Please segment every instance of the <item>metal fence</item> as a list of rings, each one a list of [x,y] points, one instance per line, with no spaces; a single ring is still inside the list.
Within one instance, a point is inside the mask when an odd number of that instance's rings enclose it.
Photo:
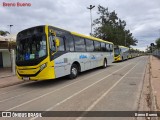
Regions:
[[[157,48],[153,53],[153,55],[158,56],[160,57],[160,49],[158,50]]]

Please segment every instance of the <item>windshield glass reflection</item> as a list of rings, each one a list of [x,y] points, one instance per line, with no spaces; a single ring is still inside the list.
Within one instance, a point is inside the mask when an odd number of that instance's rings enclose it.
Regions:
[[[46,47],[46,39],[45,35],[31,35],[33,36],[22,38],[23,39],[18,39],[17,41],[17,45],[16,60],[20,61],[31,60],[40,58],[46,55],[47,54]]]

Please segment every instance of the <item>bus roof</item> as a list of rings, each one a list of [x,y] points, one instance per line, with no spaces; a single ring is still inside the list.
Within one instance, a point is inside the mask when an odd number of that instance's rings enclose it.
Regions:
[[[69,32],[73,35],[76,35],[77,36],[86,38],[98,41],[105,42],[110,44],[114,44],[111,42],[107,41],[94,37],[81,34],[77,33],[78,32],[73,32],[66,30],[63,29],[58,27],[52,26],[52,27],[56,28]],[[51,26],[50,24],[49,26]]]
[[[133,50],[138,50],[136,49],[131,47],[130,49]]]
[[[76,32],[72,32],[61,28],[50,25],[39,25],[41,26],[37,26],[31,27],[31,28],[43,26],[49,26],[60,29],[61,30],[65,30],[63,31],[70,32],[72,34],[77,36],[86,38],[98,41],[105,42],[110,44],[114,44],[111,42],[107,41],[94,37],[81,34],[80,34]],[[27,30],[26,28],[25,30]],[[28,27],[28,29],[29,29],[29,28]],[[23,31],[24,31],[24,30],[23,29]],[[22,32],[22,31],[21,30],[21,32]]]
[[[119,47],[124,48],[128,48],[130,47],[120,46]]]
[[[81,34],[74,32],[70,32],[71,34],[81,37],[90,39],[102,42],[107,42],[105,43],[114,44],[111,42],[107,41],[94,37]]]

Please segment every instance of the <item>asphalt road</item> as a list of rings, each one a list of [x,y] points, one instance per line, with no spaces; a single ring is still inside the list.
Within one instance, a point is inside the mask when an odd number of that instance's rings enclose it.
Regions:
[[[132,117],[127,118],[127,117],[122,118],[112,117],[80,117],[86,115],[87,111],[134,111],[138,110],[138,106],[143,83],[143,79],[148,59],[147,55],[146,56],[139,57],[125,61],[117,63],[113,63],[105,69],[98,68],[93,70],[88,71],[80,74],[78,78],[71,80],[65,77],[54,80],[25,83],[4,88],[0,88],[0,111],[83,111],[81,116],[73,117],[53,117],[55,118],[48,117],[45,119],[61,119],[88,120],[100,120],[132,120],[136,119]],[[39,118],[25,118],[30,120],[37,119],[41,119]]]

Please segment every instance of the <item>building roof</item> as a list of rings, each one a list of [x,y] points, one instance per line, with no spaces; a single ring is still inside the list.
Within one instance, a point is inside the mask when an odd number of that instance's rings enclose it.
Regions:
[[[7,41],[7,38],[2,36],[0,36],[0,41]]]
[[[10,34],[12,35],[4,36],[0,36],[0,41],[11,41],[16,42],[16,38],[17,34]]]
[[[16,44],[16,35],[14,34],[12,35],[4,36],[0,36],[0,49],[10,49],[15,48]]]

